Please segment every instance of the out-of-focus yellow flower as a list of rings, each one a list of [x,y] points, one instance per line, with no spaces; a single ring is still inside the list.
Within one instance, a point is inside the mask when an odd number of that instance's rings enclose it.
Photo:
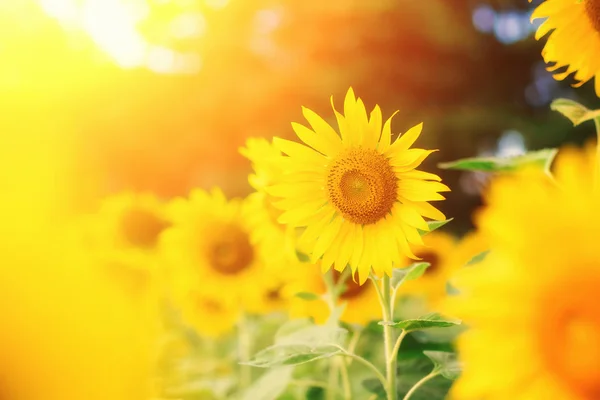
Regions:
[[[423,244],[417,229],[429,230],[423,217],[439,220],[445,216],[427,202],[445,199],[438,192],[449,190],[437,176],[416,169],[433,150],[409,149],[421,133],[422,124],[415,126],[391,144],[391,118],[382,124],[381,109],[376,105],[368,118],[363,101],[356,98],[351,88],[345,98],[343,115],[334,110],[339,127],[340,135],[317,114],[304,107],[303,112],[312,129],[293,123],[293,129],[305,145],[277,138],[273,139],[275,146],[288,156],[278,158],[279,169],[284,172],[276,184],[267,189],[268,193],[281,199],[273,204],[284,211],[278,221],[296,227],[306,227],[300,239],[310,252],[313,263],[322,257],[321,266],[325,272],[335,263],[335,270],[342,271],[349,264],[353,272],[358,271],[358,281],[362,285],[372,270],[378,275],[386,274],[391,275],[392,265],[400,262],[402,255],[414,257],[410,244]]]
[[[430,307],[435,308],[438,302],[446,296],[448,283],[454,274],[468,263],[473,257],[487,249],[486,243],[482,240],[481,236],[474,233],[467,235],[459,242],[449,234],[439,231],[429,233],[423,239],[425,245],[416,248],[415,253],[421,260],[431,264],[420,279],[405,282],[399,290],[399,294],[408,294],[424,298]],[[406,263],[412,263],[407,258]]]
[[[245,148],[241,148],[240,152],[251,161],[254,170],[254,174],[249,175],[249,181],[256,191],[248,196],[244,205],[244,212],[250,226],[252,242],[261,246],[269,254],[267,261],[274,273],[278,274],[278,269],[287,269],[290,263],[298,262],[296,251],[296,241],[297,235],[295,229],[280,223],[277,220],[281,214],[281,210],[277,209],[272,205],[274,198],[265,192],[266,187],[273,184],[282,173],[276,160],[282,156],[281,152],[265,139],[261,138],[249,138]]]
[[[265,252],[251,242],[249,225],[242,212],[243,202],[236,199],[228,201],[220,190],[215,190],[209,193],[202,190],[194,190],[187,199],[175,199],[169,207],[173,225],[165,231],[161,244],[163,259],[166,264],[174,298],[184,311],[185,316],[190,322],[194,322],[199,331],[208,334],[215,330],[222,331],[233,325],[240,310],[255,312],[263,303],[262,297],[269,282],[265,277]],[[216,329],[217,324],[224,329]]]
[[[558,80],[562,80],[571,74],[575,72],[574,78],[579,82],[573,86],[579,87],[596,76],[595,85],[596,94],[600,96],[600,82],[596,77],[600,70],[600,4],[595,0],[546,0],[538,6],[532,15],[532,20],[540,18],[546,19],[540,26],[535,35],[536,39],[540,39],[550,32],[545,46],[542,53],[544,61],[555,64],[549,69],[553,71],[563,67],[568,66],[565,71],[553,75]]]
[[[350,278],[345,281],[345,290],[340,294],[338,304],[346,303],[345,309],[340,319],[344,322],[354,324],[364,325],[373,320],[382,320],[381,308],[376,290],[373,285],[359,285]],[[290,300],[289,313],[292,318],[312,317],[318,325],[324,323],[330,315],[330,310],[325,299],[307,300],[294,296]],[[325,295],[327,289],[318,265],[305,264],[298,268],[303,268],[302,278],[288,287],[287,292],[292,295],[301,292],[313,293],[319,296]],[[333,270],[334,282],[338,282],[341,276],[340,272]]]
[[[555,174],[556,182],[539,171],[526,171],[516,176],[506,176],[493,183],[487,197],[487,207],[478,215],[477,223],[491,245],[491,251],[482,263],[464,269],[455,283],[462,295],[448,301],[447,310],[464,319],[471,329],[459,339],[459,351],[465,363],[464,372],[453,390],[454,399],[583,400],[600,398],[600,310],[595,301],[600,283],[600,253],[598,247],[600,232],[600,193],[594,183],[595,158],[593,147],[584,152],[565,148],[558,156]]]
[[[42,400],[87,399],[94,400],[141,400],[151,397],[149,379],[152,357],[151,342],[153,335],[140,318],[137,304],[114,287],[92,264],[88,254],[70,244],[65,227],[71,223],[73,195],[77,189],[76,171],[72,169],[72,149],[63,134],[49,128],[41,131],[5,131],[0,137],[0,180],[5,190],[0,200],[0,258],[0,370],[0,395],[1,399]]]
[[[106,198],[102,203],[97,213],[89,216],[82,221],[80,230],[85,231],[84,244],[97,260],[100,267],[105,269],[109,275],[129,292],[136,296],[155,291],[159,271],[158,246],[160,235],[170,224],[165,213],[164,205],[153,195],[128,192]]]

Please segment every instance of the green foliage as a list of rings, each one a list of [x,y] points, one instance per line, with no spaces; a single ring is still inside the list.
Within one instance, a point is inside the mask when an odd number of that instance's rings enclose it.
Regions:
[[[472,259],[468,262],[467,262],[466,266],[469,266],[477,264],[481,262],[486,258],[490,251],[488,250],[487,250],[478,254],[471,258]]]
[[[600,117],[600,110],[591,110],[579,103],[573,100],[560,98],[553,101],[550,106],[551,109],[560,113],[567,118],[576,126],[586,121]]]
[[[400,286],[406,281],[415,280],[422,276],[426,270],[430,265],[430,263],[424,262],[416,262],[405,268],[397,268],[393,270],[393,274],[391,280],[392,290],[396,290]]]
[[[425,351],[423,352],[434,364],[434,372],[438,373],[444,377],[451,380],[457,379],[460,374],[462,369],[461,363],[456,359],[456,354],[451,352],[435,351]]]
[[[296,293],[295,296],[302,299],[307,301],[311,301],[318,300],[320,297],[317,295],[313,293],[307,292],[298,292],[300,293]]]
[[[272,400],[279,399],[281,394],[284,392],[292,377],[293,367],[287,366],[289,367],[282,367],[269,370],[253,383],[254,384],[243,393],[241,400]]]
[[[392,323],[391,325],[397,328],[402,329],[408,332],[412,331],[419,330],[434,328],[439,328],[455,326],[461,324],[461,321],[457,320],[450,320],[443,317],[438,313],[431,313],[416,319],[410,319]]]
[[[430,230],[426,231],[418,229],[419,232],[421,236],[423,236],[429,233],[442,227],[453,220],[453,218],[451,218],[446,220],[440,221],[429,221],[427,222],[429,229]]]
[[[495,157],[481,157],[467,158],[445,163],[438,164],[439,168],[471,171],[492,172],[513,172],[526,167],[537,167],[547,172],[557,152],[557,149],[544,149],[537,151],[529,152],[523,155],[519,156],[505,158]]]
[[[347,331],[336,326],[328,325],[320,326],[312,325],[301,328],[286,335],[279,335],[274,345],[260,351],[250,360],[244,364],[256,367],[265,368],[288,365],[297,365],[306,363],[320,359],[328,358],[341,353],[340,345],[345,339]]]

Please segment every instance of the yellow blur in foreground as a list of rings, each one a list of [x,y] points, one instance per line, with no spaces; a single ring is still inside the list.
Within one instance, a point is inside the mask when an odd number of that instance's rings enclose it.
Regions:
[[[34,400],[96,399],[127,400],[147,398],[150,392],[149,375],[152,355],[150,345],[151,334],[143,313],[138,312],[138,306],[98,268],[93,268],[89,259],[70,244],[69,225],[77,186],[68,137],[50,129],[37,131],[5,118],[0,139],[0,182],[2,189],[0,200],[1,237],[0,246],[0,311],[2,328],[0,332],[0,398],[5,399]]]
[[[455,283],[462,294],[449,302],[449,309],[471,327],[459,340],[459,351],[465,363],[464,373],[453,388],[454,399],[521,400],[544,400],[548,399],[579,400],[600,398],[600,311],[595,300],[600,282],[600,255],[597,244],[600,233],[599,193],[594,183],[594,173],[596,165],[595,149],[592,145],[585,152],[566,148],[559,154],[554,174],[555,180],[538,171],[527,171],[516,176],[503,177],[493,184],[487,198],[488,206],[479,214],[478,225],[490,244],[491,252],[479,266],[465,269]]]

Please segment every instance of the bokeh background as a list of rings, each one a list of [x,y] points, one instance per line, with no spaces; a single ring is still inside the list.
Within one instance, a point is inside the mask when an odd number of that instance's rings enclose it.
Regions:
[[[507,156],[570,142],[581,143],[592,133],[593,126],[586,125],[573,129],[567,120],[549,110],[549,103],[556,97],[574,98],[593,108],[598,103],[589,84],[576,92],[565,82],[555,82],[546,70],[540,55],[542,44],[533,39],[534,26],[529,21],[533,5],[524,0],[113,0],[0,0],[0,135],[32,136],[32,141],[45,132],[66,132],[76,145],[69,155],[78,174],[77,208],[92,209],[101,196],[128,189],[154,192],[163,197],[184,195],[193,187],[222,187],[228,196],[243,196],[251,191],[246,179],[251,166],[237,151],[249,136],[292,137],[290,121],[302,122],[300,105],[308,106],[327,118],[332,116],[328,97],[333,94],[339,103],[350,85],[370,108],[379,102],[387,116],[399,108],[392,130],[397,134],[424,120],[425,132],[417,145],[441,149],[430,158],[425,168],[439,173],[454,190],[440,207],[447,215],[457,218],[452,228],[458,232],[469,230],[472,210],[480,204],[480,192],[486,177],[478,174],[437,170],[436,163],[477,155]]]

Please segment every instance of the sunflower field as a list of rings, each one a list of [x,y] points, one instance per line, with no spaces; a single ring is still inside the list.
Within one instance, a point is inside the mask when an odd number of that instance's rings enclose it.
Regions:
[[[600,0],[326,0],[0,0],[0,400],[600,400],[600,75]]]

